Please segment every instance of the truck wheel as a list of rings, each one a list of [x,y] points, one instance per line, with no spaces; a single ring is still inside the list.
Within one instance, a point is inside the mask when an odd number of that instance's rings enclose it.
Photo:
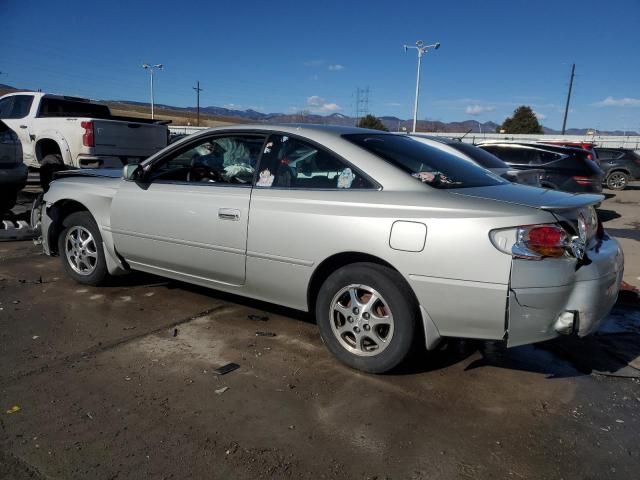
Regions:
[[[64,170],[65,167],[63,161],[61,154],[49,154],[44,157],[40,165],[40,183],[42,188],[46,192],[53,178],[53,174],[58,171]]]
[[[619,171],[614,171],[609,174],[606,179],[606,184],[608,189],[615,190],[624,190],[627,185],[629,177],[625,172]]]
[[[17,191],[13,190],[6,191],[0,191],[0,216],[7,212],[11,210],[15,206],[17,199]]]
[[[342,267],[329,276],[320,289],[316,303],[316,319],[322,339],[330,351],[342,362],[353,368],[372,373],[381,373],[391,370],[405,360],[411,351],[416,337],[416,325],[419,314],[418,307],[403,277],[397,272],[389,268],[370,263],[357,263]]]
[[[105,282],[110,276],[107,269],[102,239],[97,224],[89,212],[83,211],[74,213],[65,218],[63,222],[63,230],[58,239],[58,251],[63,263],[64,268],[69,275],[79,283],[96,286]]]

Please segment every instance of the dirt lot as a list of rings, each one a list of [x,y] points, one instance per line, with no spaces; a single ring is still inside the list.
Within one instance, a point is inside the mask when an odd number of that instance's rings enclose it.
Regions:
[[[117,285],[101,288],[85,288],[65,278],[59,259],[45,257],[29,242],[4,242],[0,250],[0,477],[14,479],[244,478],[373,479],[507,479],[637,479],[640,466],[640,313],[633,302],[618,305],[600,334],[584,340],[565,338],[550,343],[482,355],[472,342],[452,342],[440,351],[420,356],[401,371],[383,377],[363,374],[339,365],[324,348],[312,320],[302,314],[150,276],[134,275],[121,279]],[[601,213],[611,234],[621,239],[626,255],[626,281],[640,285],[640,187],[606,199]],[[212,370],[229,362],[241,364],[239,370],[217,377]],[[255,336],[257,331],[274,332],[276,337]]]

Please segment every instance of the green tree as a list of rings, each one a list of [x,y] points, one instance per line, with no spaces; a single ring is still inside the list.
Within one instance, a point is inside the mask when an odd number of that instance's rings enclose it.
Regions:
[[[373,115],[369,114],[362,118],[361,118],[358,124],[358,127],[363,128],[373,129],[385,131],[389,131],[388,130],[379,118],[378,118]]]
[[[514,134],[543,134],[543,129],[532,109],[528,106],[523,105],[515,109],[512,116],[505,119],[502,125],[498,126],[496,130],[499,134],[503,129],[505,133]]]

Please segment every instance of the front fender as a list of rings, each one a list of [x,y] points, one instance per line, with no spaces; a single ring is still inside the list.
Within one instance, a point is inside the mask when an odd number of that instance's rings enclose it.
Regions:
[[[109,228],[111,203],[116,190],[117,181],[100,182],[104,179],[90,179],[86,181],[73,181],[61,179],[51,183],[49,191],[45,194],[42,215],[42,229],[43,249],[46,254],[52,255],[57,249],[57,237],[62,230],[62,223],[65,217],[76,211],[86,210],[92,215],[98,226],[103,242],[109,273],[113,275],[122,274],[128,270],[117,255],[112,235]]]

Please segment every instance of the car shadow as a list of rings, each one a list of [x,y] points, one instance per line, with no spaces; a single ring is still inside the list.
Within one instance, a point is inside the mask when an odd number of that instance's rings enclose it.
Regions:
[[[621,214],[620,214],[613,210],[603,209],[597,209],[597,212],[598,216],[602,222],[607,222],[614,219],[621,218]]]
[[[222,301],[244,306],[251,309],[262,311],[273,314],[292,318],[306,322],[315,324],[315,320],[311,314],[279,305],[225,292],[180,281],[141,272],[133,272],[127,275],[112,277],[109,282],[104,288],[141,287],[163,287],[171,290],[178,289],[187,291],[216,300]]]
[[[611,228],[607,228],[606,231],[608,234],[616,238],[620,238],[629,239],[633,240],[640,241],[640,230],[631,229]]]
[[[409,359],[386,375],[415,375],[442,370],[455,365],[467,363],[464,368],[465,372],[484,367],[500,368],[541,374],[549,378],[565,378],[595,374],[611,376],[640,378],[640,303],[630,305],[617,304],[605,323],[596,334],[581,338],[575,336],[563,337],[537,344],[505,349],[497,343],[463,339],[447,339],[434,351],[427,352],[424,347],[424,339],[419,339]],[[315,324],[314,316],[309,313],[269,303],[140,272],[125,276],[115,277],[106,288],[137,287],[163,287],[169,289],[181,289],[217,300],[239,305],[271,315],[284,316],[310,324]]]

